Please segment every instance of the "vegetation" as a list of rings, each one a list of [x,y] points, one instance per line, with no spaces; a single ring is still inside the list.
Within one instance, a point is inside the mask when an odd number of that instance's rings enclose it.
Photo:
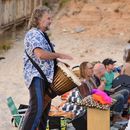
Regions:
[[[62,8],[66,3],[70,1],[71,0],[60,0],[59,3],[59,7]]]
[[[50,8],[51,9],[53,9],[53,7],[52,7],[54,3],[57,3],[59,6],[59,8],[62,8],[66,3],[70,1],[71,0],[57,0],[57,2],[52,1],[48,0],[43,0],[43,5],[44,5]]]
[[[0,51],[4,50],[5,51],[9,50],[11,47],[11,43],[6,42],[4,43],[0,43]]]
[[[50,6],[49,3],[49,1],[45,0],[43,0],[43,4],[48,7]]]

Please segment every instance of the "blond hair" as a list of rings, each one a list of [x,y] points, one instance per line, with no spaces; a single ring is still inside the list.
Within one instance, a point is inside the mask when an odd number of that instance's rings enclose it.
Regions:
[[[87,64],[90,62],[82,62],[80,65],[80,76],[81,78],[85,78],[86,76],[85,69],[86,71]]]

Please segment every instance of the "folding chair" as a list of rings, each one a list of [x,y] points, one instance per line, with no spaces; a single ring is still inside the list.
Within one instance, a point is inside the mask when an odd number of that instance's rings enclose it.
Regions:
[[[17,107],[16,107],[14,102],[12,98],[13,97],[8,97],[7,100],[7,104],[11,113],[13,117],[12,120],[13,118],[16,128],[17,126],[19,130],[20,130],[21,126],[25,113],[27,109],[28,108],[24,109],[17,109]]]

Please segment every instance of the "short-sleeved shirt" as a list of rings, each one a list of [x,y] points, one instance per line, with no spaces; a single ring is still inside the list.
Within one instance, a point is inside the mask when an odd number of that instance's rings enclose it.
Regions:
[[[50,46],[44,36],[44,33],[40,30],[36,28],[33,28],[31,29],[26,33],[24,41],[24,48],[28,54],[39,66],[45,75],[48,81],[48,82],[52,83],[54,74],[54,60],[44,60],[44,59],[42,60],[38,58],[34,55],[34,49],[36,48],[40,48],[46,51],[52,52],[52,50]],[[24,58],[23,56],[24,64],[24,76],[26,87],[27,85],[28,89],[32,81],[33,77],[38,77],[42,78],[38,71],[37,70],[33,65],[27,56],[24,50]]]
[[[106,72],[104,76],[106,81],[105,89],[106,91],[110,91],[111,87],[112,87],[112,83],[114,79],[114,72],[112,71],[110,72]]]

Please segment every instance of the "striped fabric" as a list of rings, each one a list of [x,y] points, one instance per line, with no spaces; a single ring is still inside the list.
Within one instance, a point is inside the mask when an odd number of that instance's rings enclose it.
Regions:
[[[64,107],[63,105],[62,110],[68,112],[72,112],[77,116],[80,114],[85,112],[86,111],[85,108],[80,106],[76,105],[76,103],[80,102],[82,98],[80,95],[79,91],[76,89],[74,89],[68,98],[68,102],[64,104]]]

